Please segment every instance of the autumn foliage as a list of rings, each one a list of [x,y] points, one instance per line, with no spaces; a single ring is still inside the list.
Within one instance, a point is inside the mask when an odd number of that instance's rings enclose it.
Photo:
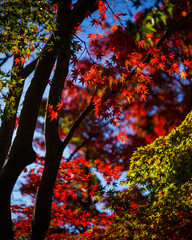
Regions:
[[[59,1],[1,1],[2,12],[1,29],[0,90],[2,105],[0,113],[1,117],[0,140],[0,191],[2,196],[0,200],[0,235],[5,239],[121,239],[192,239],[191,170],[191,113],[192,87],[191,83],[192,67],[191,57],[192,45],[192,15],[190,1],[152,1],[144,7],[144,1],[122,1],[120,5],[114,1],[95,0]],[[10,195],[16,182],[23,199],[23,203],[12,201],[10,207]]]

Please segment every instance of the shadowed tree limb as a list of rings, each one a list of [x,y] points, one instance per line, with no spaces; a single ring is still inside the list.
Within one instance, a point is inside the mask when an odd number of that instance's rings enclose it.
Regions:
[[[1,193],[0,204],[0,235],[2,239],[9,240],[13,240],[13,235],[11,218],[10,207],[10,196],[14,185],[18,177],[24,168],[29,164],[35,161],[36,155],[32,147],[32,142],[38,114],[39,109],[43,93],[48,82],[55,60],[55,51],[48,51],[48,44],[54,41],[53,35],[52,35],[45,46],[42,52],[42,57],[38,61],[36,69],[30,85],[25,96],[17,130],[15,138],[5,162],[5,163],[0,172],[0,189]]]
[[[3,165],[8,152],[9,148],[11,144],[12,137],[15,126],[16,120],[16,116],[20,100],[21,97],[24,84],[24,79],[22,82],[17,84],[14,88],[19,88],[19,92],[17,94],[12,90],[14,89],[9,89],[8,98],[9,100],[9,98],[14,96],[15,98],[15,103],[14,107],[15,113],[9,118],[7,118],[8,104],[5,105],[3,118],[2,119],[0,130],[0,170]],[[35,60],[28,64],[25,68],[19,67],[19,71],[17,75],[18,78],[25,79],[33,72],[36,66],[38,59],[37,57]],[[15,78],[15,76],[11,76],[11,79]],[[14,59],[18,56],[15,56],[13,60],[14,63]]]
[[[72,127],[69,134],[67,135],[66,139],[63,144],[59,138],[58,131],[58,119],[51,122],[50,118],[46,118],[45,136],[46,142],[46,149],[45,164],[41,181],[40,185],[37,192],[33,217],[32,224],[32,228],[29,240],[43,240],[45,236],[50,223],[51,217],[51,209],[53,190],[59,168],[60,163],[64,149],[72,137],[74,133],[79,125],[84,119],[93,107],[92,100],[91,102]],[[55,34],[59,36],[59,43],[61,47],[61,51],[58,56],[56,70],[53,79],[53,83],[51,86],[51,88],[48,101],[48,105],[56,106],[60,99],[62,91],[68,72],[68,68],[70,59],[71,37],[73,32],[73,28],[78,24],[82,22],[86,15],[87,11],[92,10],[93,5],[95,8],[95,0],[89,1],[85,0],[81,1],[79,0],[75,7],[75,11],[79,11],[74,14],[74,9],[71,13],[70,4],[71,1],[67,1],[63,3],[58,4],[58,14],[57,18],[58,24],[58,30]]]

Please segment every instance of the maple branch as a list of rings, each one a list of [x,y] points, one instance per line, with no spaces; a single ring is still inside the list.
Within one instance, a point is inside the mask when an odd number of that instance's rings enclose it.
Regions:
[[[155,47],[159,48],[161,46],[165,39],[167,39],[170,34],[171,34],[172,30],[180,24],[184,22],[190,18],[191,16],[192,18],[192,11],[191,11],[187,14],[188,15],[178,20],[171,25],[165,32],[158,42],[155,46]],[[135,67],[125,79],[125,81],[127,81],[133,77],[136,73],[135,69],[138,67]],[[110,96],[116,93],[117,93],[118,89],[122,87],[122,83],[118,83],[118,85],[115,90],[113,90],[109,93],[111,94],[106,94],[104,95],[108,95]],[[144,64],[145,64],[149,63],[151,58],[152,58],[152,54],[150,52],[142,62]]]
[[[70,19],[68,20],[72,21],[73,24],[81,23],[86,16],[87,12],[92,13],[97,10],[98,6],[97,5],[97,0],[81,0],[77,1],[74,5],[74,9],[72,10],[72,14]]]
[[[53,191],[53,187],[54,187],[62,155],[62,152],[60,147],[61,143],[58,132],[58,119],[51,121],[46,111],[45,138],[46,150],[45,163],[40,185],[37,192],[36,196],[36,200],[33,214],[32,225],[30,236],[29,240],[44,239],[45,235],[50,223],[51,217],[51,207]],[[60,43],[63,43],[57,59],[57,63],[47,103],[47,107],[49,105],[57,106],[56,105],[60,100],[65,81],[68,73],[69,63],[70,58],[71,38],[71,34],[64,32],[62,28],[63,20],[70,15],[70,2],[68,1],[63,4],[59,4],[58,9],[58,14],[57,18],[59,31],[56,33],[60,39]]]
[[[74,155],[86,144],[93,138],[99,135],[100,131],[98,132],[86,139],[77,147],[76,148],[71,154],[67,160],[67,162],[71,160]]]
[[[155,46],[155,47],[159,48],[162,44],[168,37],[170,35],[174,28],[178,27],[181,23],[183,23],[191,17],[192,17],[192,11],[191,11],[187,14],[188,15],[180,19],[175,22],[170,26],[168,28],[165,32],[161,38]],[[152,56],[151,54],[148,54],[144,61],[142,62],[145,63],[149,63],[150,60]]]
[[[69,131],[67,135],[62,143],[62,149],[64,150],[67,145],[70,141],[74,133],[79,126],[86,117],[91,111],[92,109],[93,111],[94,106],[93,101],[93,97],[90,102],[84,110],[79,116],[75,122],[74,122]]]
[[[79,149],[80,149],[86,144],[93,138],[98,136],[102,130],[102,127],[99,131],[94,134],[93,134],[83,141],[71,154],[67,160],[68,161],[72,160],[71,159]],[[111,121],[108,121],[101,126],[103,127],[107,126],[110,122]]]
[[[84,45],[86,51],[91,61],[95,64],[96,63],[91,56],[91,55],[88,49],[87,45],[88,44],[76,35],[73,35],[80,40]]]
[[[125,27],[122,22],[121,18],[118,16],[117,17],[113,10],[110,6],[108,2],[106,0],[105,2],[113,15],[116,16],[116,17],[118,20],[120,24],[124,29]]]
[[[69,63],[70,55],[70,43],[66,50],[59,54],[57,62],[57,64],[54,76],[52,82],[51,88],[48,101],[47,102],[47,106],[50,105],[56,106],[60,101],[61,96],[64,85],[68,72]],[[50,118],[46,112],[45,136],[46,138],[46,151],[49,151],[52,147],[52,141],[60,142],[61,141],[59,137],[58,130],[58,119],[54,119],[52,122]],[[67,41],[70,42],[70,40],[66,40],[66,45],[68,44]]]

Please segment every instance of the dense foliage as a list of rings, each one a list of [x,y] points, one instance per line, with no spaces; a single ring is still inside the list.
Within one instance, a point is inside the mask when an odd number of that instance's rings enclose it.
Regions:
[[[192,238],[191,173],[191,127],[192,89],[191,79],[192,25],[191,21],[192,15],[190,1],[155,0],[148,4],[143,1],[135,1],[75,0],[41,1],[3,0],[0,4],[1,8],[0,29],[1,41],[0,77],[1,117],[0,140],[0,235],[4,240],[23,239],[187,239]],[[14,186],[19,177],[20,191],[25,200],[22,205],[14,201],[10,208],[10,197]],[[120,184],[119,177],[127,171],[128,177]]]
[[[191,127],[192,121],[192,113],[189,113],[180,126],[173,130],[165,137],[159,137],[152,143],[144,147],[140,147],[134,153],[131,158],[130,166],[126,182],[129,186],[128,190],[124,193],[113,193],[114,197],[111,206],[117,214],[113,224],[103,234],[103,236],[109,236],[108,238],[114,239],[120,236],[125,240],[127,236],[133,239],[191,239],[192,235],[192,196],[191,191],[192,187],[191,176],[191,164],[192,155],[191,151],[192,139],[192,131]],[[140,196],[142,192],[143,197]],[[126,209],[127,211],[121,212]],[[139,186],[139,195],[138,193]]]

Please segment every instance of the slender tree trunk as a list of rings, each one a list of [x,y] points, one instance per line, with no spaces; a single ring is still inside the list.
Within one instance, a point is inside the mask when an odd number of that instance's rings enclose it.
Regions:
[[[34,210],[32,224],[32,228],[31,233],[29,239],[32,240],[43,240],[49,227],[50,222],[51,218],[51,206],[53,193],[53,189],[55,184],[56,179],[61,157],[62,157],[61,144],[58,146],[60,144],[54,144],[52,145],[56,147],[52,156],[49,154],[45,156],[46,162],[41,180],[41,183],[37,193]]]
[[[45,236],[49,226],[51,218],[51,205],[52,201],[53,189],[56,180],[57,174],[62,156],[63,149],[62,148],[61,141],[58,134],[58,120],[54,119],[51,123],[50,118],[46,118],[46,126],[45,131],[46,145],[46,149],[45,164],[43,173],[40,185],[37,192],[32,223],[32,227],[31,231],[30,240],[43,240]],[[52,81],[52,84],[49,97],[48,104],[55,106],[60,100],[64,83],[66,79],[68,73],[68,69],[70,56],[70,47],[71,39],[69,36],[66,41],[65,48],[66,50],[59,54],[57,61],[57,64],[54,77]]]
[[[68,143],[72,137],[74,131],[67,140],[66,144],[61,142],[58,132],[58,120],[54,119],[51,123],[50,118],[46,118],[46,126],[45,131],[46,145],[46,149],[45,164],[43,173],[40,185],[37,192],[36,199],[33,216],[31,233],[29,239],[32,240],[43,240],[49,227],[51,219],[51,206],[52,202],[53,190],[55,183],[63,151]],[[83,20],[86,12],[90,9],[91,10],[96,10],[95,1],[86,1],[79,1],[76,6],[74,11],[79,13],[78,15],[74,15],[77,20],[71,28],[71,32],[63,31],[63,26],[67,26],[67,29],[70,29],[68,24],[69,20],[74,21],[74,17],[72,18],[72,14],[67,3],[59,5],[58,22],[61,23],[58,27],[59,31],[59,36],[64,44],[64,47],[60,48],[64,50],[58,55],[57,64],[52,84],[48,101],[48,104],[55,106],[60,100],[63,88],[68,72],[69,63],[70,59],[71,37],[72,32],[75,25]],[[76,129],[85,117],[90,112],[86,110],[86,113],[78,122],[74,129]],[[90,106],[90,110],[92,109]]]
[[[10,210],[10,196],[14,185],[17,179],[24,168],[29,164],[35,161],[36,155],[32,147],[32,142],[38,114],[39,109],[43,93],[48,82],[55,60],[55,56],[54,52],[48,51],[47,46],[46,46],[42,56],[37,65],[36,70],[26,94],[23,104],[23,106],[16,135],[10,151],[5,163],[0,172],[0,190],[1,194],[0,203],[0,236],[4,239],[13,239],[12,226]],[[49,44],[53,39],[53,35],[48,42]]]

